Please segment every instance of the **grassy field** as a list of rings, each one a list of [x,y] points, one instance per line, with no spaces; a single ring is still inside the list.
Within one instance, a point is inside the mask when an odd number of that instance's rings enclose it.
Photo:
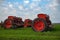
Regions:
[[[6,29],[0,28],[0,40],[60,40],[60,24],[54,24],[54,30],[50,32],[51,31],[43,32],[35,32],[31,29],[33,28],[25,28],[13,29]]]

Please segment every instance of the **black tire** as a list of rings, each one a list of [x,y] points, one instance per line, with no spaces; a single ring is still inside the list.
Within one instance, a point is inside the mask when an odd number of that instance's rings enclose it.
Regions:
[[[32,29],[37,32],[42,32],[47,30],[48,23],[47,25],[47,23],[44,19],[40,18],[37,18],[33,20],[32,25]],[[39,31],[34,28],[34,25],[35,21],[42,21],[44,24],[44,29],[43,30],[39,30]]]
[[[52,31],[53,29],[52,23],[49,19],[49,23],[47,29],[49,30],[47,31]]]
[[[6,19],[3,24],[3,27],[6,29],[10,29],[12,26],[10,28],[6,28],[6,27],[5,24],[6,26],[6,21],[10,20],[12,23],[12,20],[8,19]],[[12,25],[12,24],[11,23],[11,25]]]

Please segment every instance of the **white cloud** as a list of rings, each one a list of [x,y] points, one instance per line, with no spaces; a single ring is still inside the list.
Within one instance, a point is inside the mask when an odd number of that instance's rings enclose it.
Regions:
[[[24,12],[25,14],[23,20],[27,19],[31,19],[32,20],[36,18],[38,16],[33,12]]]
[[[39,13],[41,13],[41,12],[44,13],[44,10],[42,10],[42,8],[38,5],[42,0],[32,0],[31,4],[29,0],[24,0],[24,3],[21,6],[19,2],[15,2],[12,4],[10,1],[7,5],[9,6],[6,6],[4,5],[5,7],[2,7],[0,8],[1,10],[0,10],[0,17],[1,19],[0,20],[5,20],[9,15],[12,15],[12,16],[18,16],[21,17],[24,20],[29,18],[29,19],[35,19]],[[46,5],[46,10],[48,11],[47,14],[49,13],[50,16],[52,21],[56,21],[57,18],[56,15],[58,15],[58,12],[56,10],[57,10],[57,7],[58,5],[56,0],[52,0],[53,1]],[[47,0],[47,1],[50,1],[50,0]],[[31,7],[29,8],[29,7]],[[18,9],[18,8],[20,8]],[[48,10],[50,10],[48,11]],[[49,11],[51,11],[49,12]],[[45,1],[46,1],[46,0]],[[16,6],[17,5],[17,6]],[[16,6],[16,7],[15,6]],[[44,7],[45,8],[45,7]],[[45,11],[46,12],[46,11]],[[57,14],[56,14],[57,13]],[[3,17],[2,17],[3,16]]]
[[[58,7],[58,3],[57,0],[52,0],[50,3],[45,6],[46,10],[48,10],[53,11],[53,12],[58,10],[57,7]]]
[[[5,1],[6,0],[0,0],[0,4]]]
[[[58,6],[57,0],[52,0],[50,3],[45,6],[47,10],[52,9],[50,10],[56,11],[57,10],[57,6]]]
[[[31,0],[34,1],[42,1],[40,0]]]
[[[55,5],[50,4],[49,6],[52,10],[56,10],[56,9]]]
[[[41,10],[41,8],[39,7],[37,7],[36,10],[37,11]]]
[[[20,5],[17,7],[21,10],[23,10],[25,8],[21,5]]]
[[[4,8],[4,13],[7,13],[8,9],[9,8]]]
[[[0,22],[5,20],[8,16],[17,16],[16,11],[16,9],[9,9],[9,7],[0,7],[0,19],[1,17]]]
[[[55,22],[59,23],[57,22],[60,22],[59,20],[60,20],[59,16],[59,12],[58,9],[59,5],[57,1],[59,0],[53,0],[48,4],[46,5],[46,9],[51,11],[50,12],[49,14],[51,19],[53,23]]]
[[[20,5],[18,4],[20,3],[16,2],[13,4]]]
[[[29,5],[31,9],[34,8],[38,7],[38,5],[37,4],[33,2],[34,3],[32,3]]]
[[[42,0],[44,1],[48,1],[49,2],[51,0]]]
[[[13,4],[11,4],[7,5],[11,8],[13,8]]]
[[[30,6],[30,8],[34,8],[36,6],[35,3],[31,3]]]
[[[56,10],[56,7],[59,5],[57,3],[53,3],[49,5],[50,8],[54,10]]]
[[[27,4],[29,3],[29,0],[24,0],[24,3]]]

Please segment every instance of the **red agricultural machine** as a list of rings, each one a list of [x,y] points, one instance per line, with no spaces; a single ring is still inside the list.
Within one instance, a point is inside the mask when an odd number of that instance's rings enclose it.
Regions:
[[[8,17],[4,22],[3,24],[4,28],[10,29],[8,28],[14,28],[14,29],[22,26],[23,28],[24,22],[23,23],[22,18],[13,16],[8,16]]]
[[[32,23],[33,25],[32,26],[35,31],[43,31],[41,32],[49,30],[51,31],[52,29],[52,24],[48,15],[46,14],[38,14],[38,16],[37,14],[38,18],[35,18]]]
[[[25,19],[24,24],[25,29],[27,27],[31,27],[32,25],[32,20],[28,19]]]
[[[26,19],[23,23],[22,18],[13,16],[8,16],[8,17],[4,22],[3,24],[4,28],[8,29],[12,28],[16,29],[14,28],[22,27],[26,28],[26,27],[30,26],[34,29],[33,30],[38,32],[41,31],[41,32],[44,31],[51,30],[52,29],[52,25],[49,17],[47,14],[39,14],[36,16],[38,17],[33,20],[27,19]]]

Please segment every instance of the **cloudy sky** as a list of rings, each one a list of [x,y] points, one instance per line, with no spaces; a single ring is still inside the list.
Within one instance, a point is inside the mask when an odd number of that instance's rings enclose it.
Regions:
[[[12,15],[13,16],[22,17],[23,19],[24,20],[28,18],[33,20],[34,19],[38,16],[36,15],[40,13],[48,14],[50,16],[50,20],[54,23],[60,23],[60,0],[0,0],[0,23],[2,19],[3,22],[8,16]]]

